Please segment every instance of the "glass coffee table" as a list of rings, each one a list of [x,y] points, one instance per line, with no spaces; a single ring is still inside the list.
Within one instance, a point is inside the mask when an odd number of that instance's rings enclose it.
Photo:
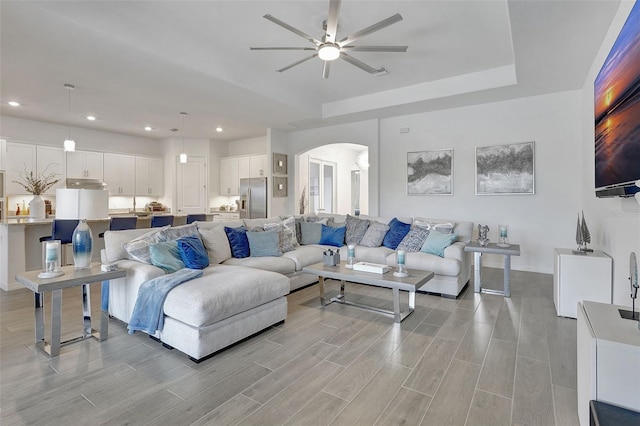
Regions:
[[[391,271],[383,274],[351,270],[345,267],[345,262],[341,262],[338,266],[329,266],[319,263],[303,268],[303,272],[318,275],[321,306],[326,306],[332,303],[339,303],[353,306],[372,311],[391,317],[398,323],[402,321],[415,310],[415,291],[434,277],[434,272],[408,269],[409,277],[395,277]],[[391,289],[393,296],[393,311],[383,309],[373,306],[345,300],[345,282],[355,283]],[[325,297],[324,282],[327,278],[341,281],[340,293],[327,301]],[[402,312],[400,310],[400,291],[408,291],[409,301],[407,309]]]

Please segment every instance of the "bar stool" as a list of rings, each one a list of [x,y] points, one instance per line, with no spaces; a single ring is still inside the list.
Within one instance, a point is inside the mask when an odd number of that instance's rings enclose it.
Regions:
[[[113,231],[122,230],[135,229],[137,226],[137,217],[133,216],[134,217],[112,217],[111,220],[109,230]]]
[[[188,214],[187,216],[186,223],[189,224],[193,223],[195,221],[206,221],[206,215],[204,214]]]
[[[151,225],[152,229],[154,227],[161,227],[169,225],[171,226],[173,225],[174,217],[173,215],[162,215],[160,216],[152,216]]]

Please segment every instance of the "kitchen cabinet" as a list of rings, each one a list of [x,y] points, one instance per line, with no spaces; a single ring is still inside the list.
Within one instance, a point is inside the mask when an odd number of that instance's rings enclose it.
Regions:
[[[37,173],[36,166],[37,149],[36,145],[8,142],[6,143],[7,157],[6,184],[6,195],[20,195],[29,193],[20,185],[12,181],[22,181],[20,173]]]
[[[42,146],[38,145],[36,148],[36,171],[39,176],[54,173],[59,182],[52,186],[46,193],[50,195],[54,195],[57,188],[66,188],[66,157],[62,147],[50,146]]]
[[[250,178],[258,177],[262,177],[266,176],[267,155],[255,155],[249,157],[250,163]]]
[[[583,254],[574,254],[571,249],[556,248],[554,254],[554,302],[558,316],[576,318],[577,312],[577,303],[585,300],[606,303],[612,303],[612,258],[605,253],[597,250]]]
[[[239,157],[225,157],[220,159],[220,195],[225,196],[234,196],[239,194]]]
[[[140,196],[162,196],[164,192],[164,183],[163,160],[158,158],[142,157],[135,157],[135,195]]]
[[[2,171],[6,170],[6,143],[7,143],[5,139],[0,139],[0,171]]]
[[[249,178],[251,177],[251,166],[250,157],[246,156],[248,157],[238,157],[238,179]]]
[[[589,426],[589,401],[594,400],[640,412],[640,394],[637,387],[640,382],[640,334],[637,321],[621,318],[619,309],[628,310],[628,307],[586,301],[577,305],[577,389],[578,415],[581,426]]]
[[[136,186],[135,185],[136,177],[135,173],[136,161],[136,156],[107,153],[105,153],[103,158],[104,170],[104,181],[107,185],[107,189],[111,196],[131,196],[135,195]]]
[[[67,152],[67,164],[66,166],[67,178],[82,179],[94,179],[103,180],[103,154],[99,152],[79,151]]]

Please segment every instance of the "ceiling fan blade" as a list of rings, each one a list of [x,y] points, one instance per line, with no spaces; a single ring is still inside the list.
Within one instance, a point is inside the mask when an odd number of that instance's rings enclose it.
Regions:
[[[303,32],[292,26],[276,18],[269,14],[263,16],[265,18],[278,25],[300,36],[317,45],[319,45],[322,43],[320,41]]]
[[[289,65],[283,68],[277,70],[277,72],[283,72],[291,68],[307,61],[313,58],[317,57],[318,54],[316,53],[308,57],[304,58]]]
[[[343,52],[341,52],[340,58],[361,69],[371,74],[375,74],[379,70],[375,68],[374,68],[359,60]]]
[[[318,49],[311,47],[250,47],[250,50],[283,50],[304,51],[314,51]]]
[[[377,23],[363,29],[341,40],[338,44],[342,47],[353,42],[358,39],[366,35],[370,34],[379,30],[402,20],[403,20],[402,16],[398,13],[381,21]]]
[[[329,77],[330,67],[331,62],[329,61],[324,61],[322,76],[322,79],[326,79]]]
[[[407,52],[408,46],[345,46],[341,49],[345,49],[351,51],[374,52],[393,52],[402,53]]]
[[[334,43],[336,38],[338,22],[338,16],[341,3],[341,0],[330,0],[329,10],[328,15],[326,22],[326,31],[325,42],[330,43]]]

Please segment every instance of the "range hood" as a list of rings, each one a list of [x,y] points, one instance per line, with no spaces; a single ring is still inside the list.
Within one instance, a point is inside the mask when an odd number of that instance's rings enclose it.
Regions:
[[[106,189],[107,184],[101,180],[97,179],[86,179],[66,178],[66,188],[73,189]]]

